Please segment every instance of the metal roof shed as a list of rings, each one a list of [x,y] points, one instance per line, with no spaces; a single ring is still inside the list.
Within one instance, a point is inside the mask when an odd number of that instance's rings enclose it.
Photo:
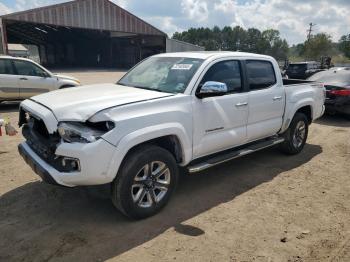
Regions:
[[[166,34],[115,4],[107,0],[78,0],[39,8],[1,16],[1,45],[0,52],[8,54],[7,43],[38,45],[40,52],[41,63],[50,66],[71,66],[82,67],[86,66],[93,67],[97,66],[110,67],[130,67],[145,57],[158,53],[165,52],[166,44]]]

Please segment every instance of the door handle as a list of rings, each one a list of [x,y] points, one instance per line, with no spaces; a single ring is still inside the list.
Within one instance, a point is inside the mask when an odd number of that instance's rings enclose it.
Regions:
[[[282,96],[275,96],[273,99],[274,101],[279,100],[283,99],[282,98]]]
[[[23,77],[21,78],[19,79],[21,80],[29,80],[27,78]]]
[[[241,102],[239,103],[238,103],[234,106],[238,107],[247,106],[248,104],[248,102]]]

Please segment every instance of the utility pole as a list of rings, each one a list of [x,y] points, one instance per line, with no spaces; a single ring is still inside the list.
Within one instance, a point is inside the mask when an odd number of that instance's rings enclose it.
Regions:
[[[307,36],[307,40],[308,42],[311,38],[311,34],[313,30],[312,28],[315,26],[316,26],[316,24],[310,23],[309,25],[309,29],[307,30],[308,34]]]

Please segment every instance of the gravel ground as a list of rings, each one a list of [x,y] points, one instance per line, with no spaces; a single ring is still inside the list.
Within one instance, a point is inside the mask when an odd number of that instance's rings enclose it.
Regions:
[[[104,69],[99,70],[93,69],[86,69],[84,70],[52,70],[53,73],[57,73],[66,75],[70,75],[75,77],[79,79],[83,85],[91,84],[104,83],[114,83],[118,81],[125,73],[125,71],[106,70]]]
[[[240,158],[207,171],[195,175],[182,177],[177,191],[168,205],[160,214],[142,221],[131,221],[122,216],[113,206],[108,198],[106,187],[70,188],[57,187],[42,183],[17,153],[17,144],[24,139],[19,133],[16,137],[0,136],[0,261],[157,261],[296,261],[350,261],[350,121],[342,118],[325,116],[310,126],[309,138],[303,152],[295,156],[285,156],[273,148]],[[94,77],[102,72],[93,72],[85,73],[69,72],[75,76],[80,76],[84,83],[97,82],[113,82],[123,73],[103,72],[101,79]],[[17,104],[0,105],[0,117],[9,116],[14,123],[18,120]]]

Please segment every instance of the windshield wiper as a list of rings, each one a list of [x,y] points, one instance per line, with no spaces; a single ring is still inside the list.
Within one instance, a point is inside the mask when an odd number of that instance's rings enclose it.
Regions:
[[[144,87],[136,87],[139,88],[152,91],[161,92],[163,93],[166,92],[158,89],[156,89]]]
[[[164,93],[169,93],[164,91],[163,91],[159,89],[152,88],[140,86],[135,85],[131,85],[120,83],[116,83],[119,85],[130,87],[142,89],[147,90],[159,92]]]
[[[157,89],[147,87],[137,86],[131,86],[133,87],[142,89],[147,90],[153,91],[160,92],[164,93],[166,91],[164,91]]]

